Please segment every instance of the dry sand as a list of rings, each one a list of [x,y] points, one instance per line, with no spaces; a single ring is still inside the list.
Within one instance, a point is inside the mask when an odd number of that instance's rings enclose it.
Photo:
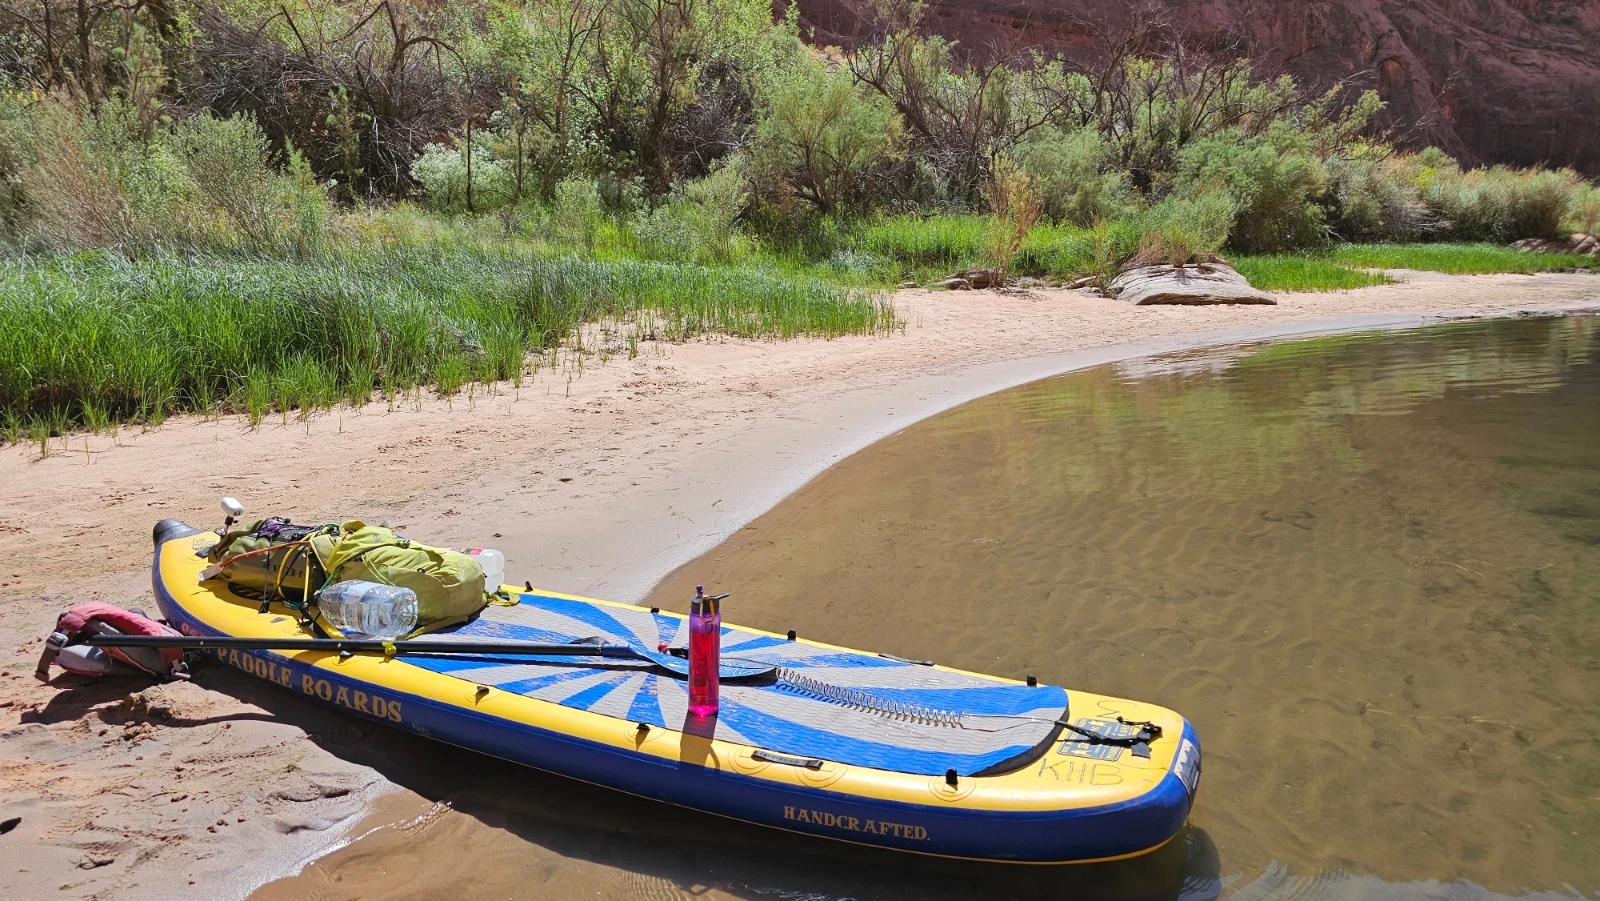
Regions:
[[[399,790],[377,773],[367,739],[378,727],[311,707],[232,672],[205,670],[194,683],[149,688],[129,681],[35,683],[30,674],[41,640],[62,608],[90,598],[154,610],[147,574],[150,526],[164,516],[217,526],[217,497],[231,493],[257,514],[278,513],[304,520],[360,516],[442,544],[496,545],[509,555],[508,579],[627,601],[640,600],[661,576],[713,546],[836,460],[923,417],[983,394],[1070,369],[1191,347],[1355,329],[1401,327],[1452,318],[1600,308],[1600,275],[1452,277],[1405,272],[1405,283],[1345,293],[1285,295],[1277,307],[1139,308],[1061,290],[1018,295],[908,291],[893,298],[906,329],[890,337],[776,343],[720,340],[644,348],[637,359],[588,360],[485,397],[417,400],[265,422],[173,420],[156,430],[57,440],[43,459],[37,446],[0,448],[0,646],[9,649],[0,668],[0,822],[22,817],[0,840],[0,879],[14,897],[163,897],[192,887],[212,898],[239,897],[339,842],[378,795]]]

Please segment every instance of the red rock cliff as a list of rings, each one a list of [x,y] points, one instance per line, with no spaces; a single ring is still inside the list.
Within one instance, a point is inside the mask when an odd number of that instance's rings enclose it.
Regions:
[[[1600,0],[1156,0],[1170,22],[1197,44],[1243,46],[1267,73],[1288,72],[1309,87],[1320,88],[1353,76],[1357,85],[1377,88],[1389,105],[1390,120],[1403,129],[1422,123],[1409,143],[1440,146],[1465,162],[1568,165],[1600,177]],[[1096,29],[1114,32],[1127,14],[1127,0],[932,0],[929,18],[931,28],[974,49],[1051,45],[1074,55],[1094,53]],[[815,29],[816,43],[847,45],[868,33],[871,0],[798,0],[804,26]]]

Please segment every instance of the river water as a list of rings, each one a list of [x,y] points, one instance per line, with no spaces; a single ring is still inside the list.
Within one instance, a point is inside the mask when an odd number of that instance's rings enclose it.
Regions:
[[[429,758],[412,786],[442,805],[411,826],[383,826],[264,895],[404,897],[436,887],[496,897],[969,898],[1483,898],[1497,895],[1600,898],[1600,319],[1578,317],[1465,323],[1404,332],[1345,336],[1154,359],[1072,373],[983,398],[908,428],[849,458],[663,584],[650,602],[681,611],[695,582],[730,593],[727,620],[815,639],[1159,703],[1191,718],[1205,747],[1205,774],[1190,825],[1175,843],[1147,858],[1097,866],[1026,868],[947,864],[866,851],[720,822],[397,736],[408,754]]]

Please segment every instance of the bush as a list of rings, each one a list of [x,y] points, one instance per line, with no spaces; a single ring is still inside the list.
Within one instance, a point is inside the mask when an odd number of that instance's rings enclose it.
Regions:
[[[268,140],[253,120],[243,114],[223,119],[204,113],[173,126],[169,141],[172,150],[212,209],[222,214],[227,224],[218,231],[225,241],[230,236],[252,250],[302,249],[319,241],[325,233],[330,216],[327,200],[302,156],[291,147],[288,151],[286,172],[278,172]]]
[[[1447,232],[1451,239],[1505,243],[1526,238],[1559,238],[1568,211],[1576,204],[1582,180],[1570,170],[1517,170],[1505,166],[1463,171],[1450,161],[1436,168],[1428,167],[1418,177],[1421,184],[1421,198],[1448,226]]]
[[[1219,252],[1230,241],[1230,230],[1241,218],[1239,205],[1225,192],[1214,191],[1192,197],[1169,197],[1135,219],[1138,236],[1138,250],[1129,262],[1135,265],[1169,264],[1174,266],[1206,261]]]
[[[1014,258],[1042,214],[1042,205],[1027,173],[1005,158],[994,160],[985,190],[991,214],[988,233],[987,259],[995,274],[994,283],[998,288],[1005,285]]]
[[[595,180],[583,177],[570,177],[559,182],[554,191],[550,210],[549,227],[555,238],[592,250],[599,230],[605,219],[599,192]]]
[[[1109,142],[1094,128],[1081,128],[1066,134],[1054,129],[1043,129],[1016,147],[1016,160],[1029,175],[1042,201],[1044,214],[1052,221],[1088,226],[1099,220],[1112,220],[1127,214],[1133,209],[1133,198],[1124,172],[1111,170],[1112,150]]]
[[[708,176],[682,183],[667,201],[632,224],[633,236],[647,257],[683,261],[730,262],[740,253],[736,222],[750,195],[738,158],[734,158],[717,167]]]
[[[1329,236],[1321,203],[1326,187],[1326,171],[1309,146],[1305,136],[1282,125],[1261,136],[1250,138],[1226,133],[1198,141],[1181,151],[1176,193],[1184,196],[1227,195],[1238,207],[1230,232],[1230,246],[1247,253],[1272,252],[1323,244]]]
[[[1330,225],[1334,236],[1347,241],[1411,242],[1433,237],[1449,226],[1422,201],[1416,178],[1418,167],[1414,158],[1393,158],[1378,160],[1356,158],[1347,160],[1336,159],[1328,161],[1329,183]]]
[[[300,156],[290,148],[287,171],[281,171],[262,131],[247,117],[216,118],[207,112],[165,128],[145,128],[129,105],[113,99],[91,109],[69,95],[49,95],[31,106],[11,106],[0,118],[0,144],[11,169],[8,220],[11,241],[57,250],[118,246],[131,253],[159,247],[201,247],[269,251],[301,250],[324,239],[330,216],[326,197]]]
[[[824,214],[865,211],[877,192],[872,178],[898,154],[902,124],[892,105],[882,97],[867,94],[855,84],[849,72],[835,69],[805,54],[785,71],[775,74],[765,94],[766,106],[757,128],[752,160],[770,194],[792,194]]]
[[[410,167],[410,176],[423,187],[425,199],[431,208],[444,212],[467,211],[467,162],[461,148],[431,142]],[[503,207],[514,199],[516,191],[510,164],[493,158],[485,147],[477,147],[472,158],[472,211],[487,212]]]
[[[1586,184],[1580,186],[1575,192],[1572,213],[1573,230],[1593,236],[1600,227],[1600,185]]]

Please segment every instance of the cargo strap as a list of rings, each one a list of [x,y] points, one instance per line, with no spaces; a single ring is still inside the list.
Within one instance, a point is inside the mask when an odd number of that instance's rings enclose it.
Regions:
[[[1130,748],[1134,756],[1148,759],[1150,755],[1150,742],[1160,738],[1163,731],[1160,725],[1147,721],[1134,721],[1118,716],[1115,721],[1124,726],[1138,728],[1134,734],[1125,736],[1110,735],[1063,721],[1059,723],[1067,730],[1080,736],[1091,744],[1100,744]]]

